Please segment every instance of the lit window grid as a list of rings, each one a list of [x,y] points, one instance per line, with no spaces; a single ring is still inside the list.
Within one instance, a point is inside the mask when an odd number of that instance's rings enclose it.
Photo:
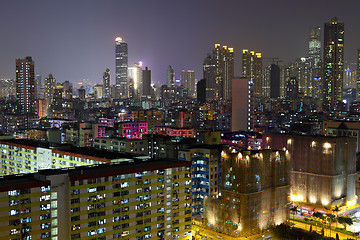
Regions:
[[[21,219],[31,218],[31,222],[26,223],[26,226],[31,227],[29,234],[33,239],[40,239],[40,235],[51,231],[51,224],[52,220],[50,216],[48,219],[40,220],[40,216],[46,214],[50,214],[51,208],[48,210],[41,210],[41,205],[45,205],[49,204],[51,206],[51,200],[43,201],[40,200],[42,196],[50,195],[51,191],[42,192],[40,187],[28,188],[31,193],[20,194],[16,196],[9,196],[8,191],[0,192],[0,225],[2,226],[0,229],[0,239],[18,239],[21,233],[10,235],[10,234],[14,229],[19,230],[25,225],[21,225],[23,224],[10,225],[10,221],[21,221]],[[24,200],[25,199],[30,199],[32,203],[20,204],[20,203],[11,207],[9,203],[13,200],[18,201]],[[10,216],[10,210],[23,210],[30,209],[30,212],[26,213],[20,213]],[[41,229],[41,224],[49,224],[50,227],[45,229]]]
[[[140,179],[135,177],[122,179],[117,181],[113,181],[109,178],[107,182],[79,185],[71,187],[71,191],[76,190],[80,190],[80,194],[71,196],[71,199],[75,199],[80,198],[80,203],[71,204],[71,208],[76,207],[80,207],[80,212],[71,213],[71,216],[81,216],[79,221],[72,222],[71,225],[76,225],[80,224],[80,230],[71,231],[71,234],[81,233],[81,237],[86,237],[88,232],[103,227],[107,228],[106,232],[100,236],[111,235],[119,232],[119,230],[113,230],[112,227],[119,224],[129,223],[129,227],[120,230],[123,231],[130,231],[130,235],[125,237],[133,239],[144,234],[152,233],[152,237],[157,238],[156,232],[166,229],[165,227],[158,229],[156,225],[162,223],[166,220],[156,220],[160,216],[165,216],[165,212],[157,213],[157,209],[164,207],[165,209],[165,204],[156,204],[164,198],[157,197],[157,193],[164,193],[166,189],[154,190],[157,186],[164,185],[166,181],[158,182],[158,178],[165,175],[156,174],[144,177],[141,179],[148,179],[152,182],[148,184],[135,185]],[[173,187],[172,191],[179,189],[178,200],[179,209],[170,211],[172,215],[179,212],[189,210],[187,214],[179,214],[179,216],[171,218],[171,221],[180,220],[178,224],[172,225],[172,229],[179,227],[179,231],[175,231],[181,238],[186,235],[190,234],[191,229],[185,229],[184,225],[190,225],[191,221],[185,221],[186,218],[191,218],[191,207],[185,207],[185,203],[190,204],[191,200],[190,192],[186,194],[185,189],[190,187],[190,185],[185,185],[185,182],[191,180],[191,177],[175,179],[179,182],[179,187]],[[99,212],[86,209],[89,206],[88,197],[99,194],[105,195],[105,207],[98,210],[107,212],[105,213],[106,224],[87,227],[88,220],[87,216],[89,212]],[[113,213],[113,209],[129,207],[129,211],[121,215],[132,215],[136,216],[136,213],[147,211],[151,211],[151,214],[145,217],[129,217],[129,219],[118,222],[113,222],[113,217],[119,216],[119,213]],[[152,187],[150,200],[140,202],[135,199],[140,196],[149,195],[143,192],[136,193],[137,188]],[[143,228],[151,225],[151,230],[146,232],[136,233],[136,231],[139,227],[135,221],[151,218],[151,223],[140,225]],[[86,189],[91,188],[98,187],[105,186],[105,190],[100,192],[88,193]],[[128,182],[130,187],[122,188],[112,188],[112,184]],[[151,207],[135,210],[134,207],[141,203],[152,203]],[[106,197],[107,196],[112,196],[114,192],[118,192],[129,191],[129,195],[118,197]],[[116,205],[112,201],[129,198],[129,203]],[[184,176],[190,171],[183,171],[179,172],[173,172],[172,176],[177,175]],[[98,221],[102,217],[98,217],[93,220]],[[188,196],[187,201],[185,196]]]

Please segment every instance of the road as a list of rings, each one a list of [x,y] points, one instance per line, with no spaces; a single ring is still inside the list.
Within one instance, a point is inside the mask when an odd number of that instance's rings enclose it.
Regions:
[[[202,233],[200,234],[207,237],[203,237],[199,235],[195,235],[195,239],[205,239],[209,240],[213,239],[220,240],[253,240],[264,239],[260,237],[262,236],[260,235],[256,235],[249,237],[232,237],[228,235],[223,234],[215,231],[210,230],[198,225],[193,225],[193,233],[195,230],[195,232],[199,230]]]
[[[331,230],[331,237],[336,238],[336,233],[338,233],[340,239],[360,239],[350,235],[346,234],[334,231],[335,230]],[[304,229],[308,231],[309,231],[311,225],[300,222],[294,221],[290,221],[295,224],[294,226],[298,228]],[[312,230],[317,232],[321,234],[322,227],[321,229],[321,227],[313,226],[312,225]],[[326,236],[330,236],[330,230],[326,228],[324,228],[324,235]]]

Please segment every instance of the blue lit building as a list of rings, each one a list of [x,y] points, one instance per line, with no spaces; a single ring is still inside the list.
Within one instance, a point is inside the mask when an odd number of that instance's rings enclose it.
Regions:
[[[219,190],[220,182],[220,165],[222,145],[195,145],[186,150],[179,151],[179,159],[183,160],[192,161],[191,173],[192,177],[192,212],[193,216],[200,215],[204,214],[204,209],[203,202],[206,197],[213,198],[217,198],[220,192]]]

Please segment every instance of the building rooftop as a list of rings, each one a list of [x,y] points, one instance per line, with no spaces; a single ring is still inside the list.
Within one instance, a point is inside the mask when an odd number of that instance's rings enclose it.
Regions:
[[[0,144],[8,144],[26,148],[28,147],[33,149],[34,148],[39,148],[37,147],[52,149],[56,152],[61,154],[61,153],[65,154],[68,153],[73,155],[84,156],[85,159],[87,155],[88,157],[108,160],[121,159],[136,159],[142,156],[128,153],[121,153],[113,151],[105,150],[101,150],[93,148],[87,147],[76,147],[69,144],[61,144],[63,145],[55,144],[50,144],[47,142],[39,141],[24,139],[3,139],[5,140],[0,140]]]
[[[0,178],[0,192],[13,190],[16,189],[22,189],[32,187],[42,186],[50,183],[47,177],[52,175],[67,174],[69,175],[71,181],[109,176],[155,170],[162,170],[167,168],[171,168],[185,166],[191,166],[191,162],[178,160],[160,159],[134,159],[134,161],[130,162],[111,163],[98,165],[84,166],[70,168],[56,169],[50,169],[40,170],[36,173],[17,175],[8,175]]]

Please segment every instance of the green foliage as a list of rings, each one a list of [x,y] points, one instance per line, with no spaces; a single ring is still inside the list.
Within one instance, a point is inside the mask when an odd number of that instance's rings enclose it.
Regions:
[[[299,208],[295,205],[289,209],[291,210],[289,211],[296,212],[297,212],[297,208]]]
[[[314,217],[322,220],[324,219],[324,215],[322,213],[318,212],[314,212],[313,215]]]
[[[351,217],[347,216],[339,216],[341,217],[337,217],[339,218],[337,219],[339,223],[343,225],[346,230],[346,226],[349,225],[349,226],[353,224],[353,221]]]
[[[299,240],[334,240],[334,238],[329,238],[315,232],[316,231],[311,231],[309,232],[299,228],[291,227],[290,226],[283,223],[283,224],[278,225],[270,229],[272,234],[273,239],[284,240],[290,240],[294,239]]]
[[[336,222],[336,218],[335,215],[331,214],[326,214],[326,219],[331,225],[331,223]]]

